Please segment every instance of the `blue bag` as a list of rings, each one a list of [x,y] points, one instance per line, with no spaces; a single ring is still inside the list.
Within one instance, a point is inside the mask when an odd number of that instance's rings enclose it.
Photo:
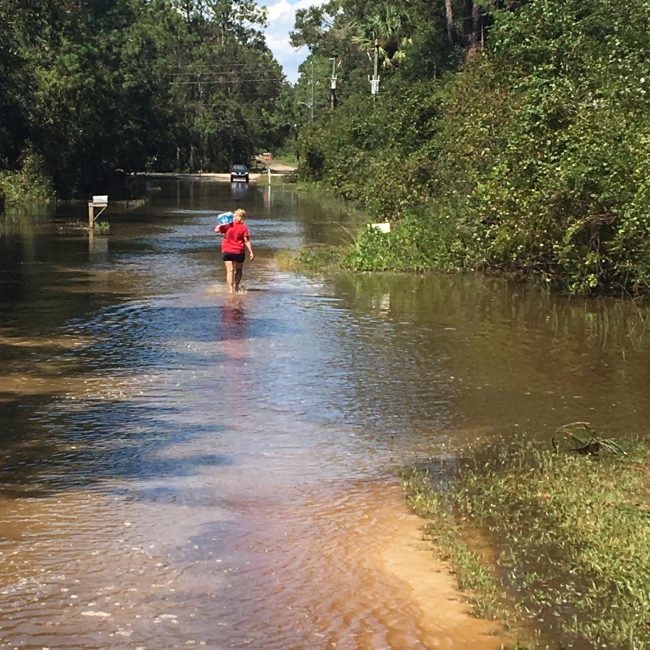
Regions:
[[[221,214],[217,217],[217,221],[218,225],[223,225],[232,224],[233,222],[234,216],[232,212],[225,212]]]

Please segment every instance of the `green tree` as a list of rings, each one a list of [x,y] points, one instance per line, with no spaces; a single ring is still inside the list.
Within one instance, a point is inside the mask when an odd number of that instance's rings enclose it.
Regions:
[[[265,44],[263,34],[267,11],[250,0],[97,0],[82,2],[75,0],[43,0],[39,2],[0,0],[0,27],[5,35],[0,46],[0,169],[18,169],[25,151],[31,151],[43,165],[36,166],[52,177],[59,192],[65,194],[91,191],[115,170],[158,169],[219,169],[237,160],[246,160],[257,148],[290,135],[292,120],[275,118],[274,102],[286,86],[284,75]]]
[[[362,268],[417,268],[456,265],[477,268],[490,267],[534,278],[575,293],[602,292],[636,293],[650,290],[650,220],[648,190],[650,71],[649,0],[637,0],[614,6],[606,0],[529,1],[525,3],[488,1],[423,3],[417,0],[404,7],[409,21],[400,22],[401,59],[390,71],[383,71],[380,96],[371,104],[367,87],[349,92],[335,112],[317,112],[315,123],[300,134],[301,171],[308,177],[322,179],[347,197],[363,203],[377,218],[392,218],[397,224],[390,237],[358,240],[362,253],[351,257]],[[347,26],[366,24],[377,35],[382,5],[369,7],[364,0],[342,0],[298,16],[296,35],[318,55],[344,33]],[[421,250],[415,243],[426,241],[430,253]],[[305,68],[295,93],[306,80]],[[441,251],[437,241],[444,241],[447,251]]]

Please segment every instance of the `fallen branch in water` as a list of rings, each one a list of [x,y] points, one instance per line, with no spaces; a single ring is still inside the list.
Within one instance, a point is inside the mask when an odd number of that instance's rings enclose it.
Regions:
[[[568,452],[584,455],[598,455],[603,452],[613,455],[626,455],[625,451],[614,439],[599,437],[591,426],[589,422],[572,422],[559,427],[554,433],[552,437],[552,443],[554,450],[558,453],[562,450]],[[576,432],[582,430],[586,435],[581,436]],[[570,443],[577,446],[568,447]]]

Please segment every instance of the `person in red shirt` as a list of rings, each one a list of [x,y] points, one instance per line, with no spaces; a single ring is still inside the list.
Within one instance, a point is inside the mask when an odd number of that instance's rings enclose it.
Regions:
[[[225,235],[221,246],[226,273],[226,277],[229,293],[233,293],[239,291],[245,257],[245,250],[248,249],[250,262],[255,258],[248,229],[244,222],[246,214],[242,208],[235,210],[233,217],[233,223],[215,226],[215,232]]]

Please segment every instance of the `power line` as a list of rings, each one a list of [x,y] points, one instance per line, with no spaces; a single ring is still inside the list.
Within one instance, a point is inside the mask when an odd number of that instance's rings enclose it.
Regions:
[[[205,85],[225,83],[246,82],[277,81],[281,81],[286,80],[285,77],[278,77],[248,78],[234,77],[229,79],[228,79],[193,81],[170,81],[168,85]]]
[[[187,68],[192,65],[199,63],[205,68],[221,67],[225,65],[234,66],[243,66],[260,65],[273,63],[273,60],[269,60],[261,59],[262,60],[244,62],[238,61],[231,61],[223,60],[212,63],[204,61],[194,61],[192,62],[175,64],[170,66],[171,69],[178,69]]]
[[[190,68],[189,66],[182,71],[171,71],[167,74],[176,75],[191,74],[196,72],[196,70],[201,70],[206,71],[239,68],[259,68],[264,67],[263,64],[257,63],[238,64],[236,63],[223,63],[225,64],[213,65],[205,65],[200,68],[194,69]]]
[[[217,77],[222,77],[225,75],[237,75],[248,74],[263,73],[263,70],[225,70],[221,72],[200,73],[202,72],[187,73],[186,75],[167,75],[178,81],[178,83],[189,83],[189,79],[187,82],[183,79],[184,76],[196,79],[198,77],[208,80]],[[322,82],[327,82],[328,87],[331,77],[315,75],[314,80],[317,85]],[[276,77],[279,79],[282,77]]]
[[[209,80],[213,78],[221,78],[225,76],[235,76],[239,78],[243,75],[251,76],[250,75],[256,76],[260,74],[264,74],[264,71],[256,70],[250,70],[246,71],[225,71],[218,73],[217,72],[211,73],[198,73],[185,75],[187,78],[177,75],[171,77],[174,82],[182,83],[191,81],[192,80]]]

